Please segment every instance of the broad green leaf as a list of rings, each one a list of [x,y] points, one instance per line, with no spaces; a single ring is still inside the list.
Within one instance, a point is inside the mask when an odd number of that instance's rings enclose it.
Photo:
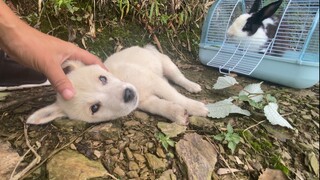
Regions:
[[[236,148],[236,145],[238,145],[234,142],[230,141],[229,143],[228,141],[228,147],[232,152],[233,155]]]
[[[233,133],[233,128],[230,123],[228,123],[227,128],[228,133]]]

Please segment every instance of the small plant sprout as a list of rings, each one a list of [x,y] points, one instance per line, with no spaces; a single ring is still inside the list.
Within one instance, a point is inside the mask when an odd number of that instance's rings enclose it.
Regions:
[[[230,123],[228,123],[227,128],[227,133],[223,133],[213,136],[214,139],[220,141],[225,141],[228,143],[228,147],[231,151],[233,155],[234,153],[234,152],[238,143],[240,142],[240,137],[236,132],[235,134],[233,128]]]
[[[175,143],[174,141],[170,139],[171,138],[167,136],[162,133],[158,132],[155,136],[157,139],[162,145],[165,149],[167,152],[168,150],[168,148],[169,146],[174,147]]]

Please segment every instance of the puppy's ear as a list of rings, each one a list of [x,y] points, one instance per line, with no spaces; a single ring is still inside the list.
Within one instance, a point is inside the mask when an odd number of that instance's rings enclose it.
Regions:
[[[76,69],[84,66],[84,64],[80,61],[73,60],[70,60],[66,61],[61,65],[65,74],[67,74]]]
[[[29,124],[44,124],[49,122],[52,121],[57,118],[66,116],[66,115],[56,103],[54,103],[48,106],[38,110],[35,112],[28,118],[26,123]]]

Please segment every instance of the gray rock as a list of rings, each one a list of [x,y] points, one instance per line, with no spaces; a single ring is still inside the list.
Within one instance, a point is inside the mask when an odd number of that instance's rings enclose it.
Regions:
[[[192,115],[189,119],[190,124],[194,126],[203,128],[206,127],[213,127],[215,125],[213,121],[211,121],[208,119],[204,117],[193,116]]]
[[[217,153],[212,145],[208,142],[204,140],[203,140],[201,136],[195,133],[191,133],[193,134],[186,134],[183,139],[182,139],[177,143],[176,144],[176,151],[178,155],[183,162],[186,166],[188,173],[188,179],[192,179],[190,180],[196,179],[209,180],[211,179],[214,168],[217,161]]]
[[[150,168],[152,168],[152,170],[160,170],[166,168],[167,164],[161,159],[152,154],[148,153],[144,156],[146,156],[147,161]]]
[[[138,178],[139,176],[137,172],[135,171],[129,171],[127,174],[129,178]]]
[[[91,178],[100,177],[101,177],[107,174],[106,170],[100,162],[96,161],[89,160],[89,159],[75,151],[69,150],[63,150],[54,156],[48,161],[47,166],[48,173],[49,179],[69,179],[86,180]]]

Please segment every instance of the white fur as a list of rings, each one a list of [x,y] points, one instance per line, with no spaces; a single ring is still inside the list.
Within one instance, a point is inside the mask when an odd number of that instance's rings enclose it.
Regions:
[[[235,20],[231,26],[229,27],[227,31],[227,35],[231,38],[242,42],[248,45],[250,44],[250,50],[255,51],[256,51],[260,50],[262,46],[263,46],[267,43],[268,39],[266,29],[262,27],[259,28],[256,33],[250,36],[249,37],[248,32],[242,30],[247,21],[247,19],[251,17],[253,15],[251,14],[243,14],[236,18]],[[267,18],[262,22],[265,28],[266,26],[270,25],[274,25],[275,23],[271,18]]]
[[[68,101],[63,100],[59,95],[56,103],[52,105],[39,110],[29,117],[26,123],[35,124],[39,124],[48,122],[62,115],[74,119],[90,122],[96,122],[109,120],[124,116],[134,110],[137,105],[136,101],[128,104],[123,102],[123,90],[129,87],[136,91],[139,101],[138,108],[144,111],[159,115],[167,118],[180,124],[187,124],[187,119],[188,115],[206,116],[208,111],[203,103],[190,99],[177,92],[168,82],[167,79],[183,87],[191,92],[197,92],[201,91],[201,87],[197,84],[186,79],[169,57],[159,52],[152,46],[147,46],[143,48],[135,46],[126,49],[114,54],[107,59],[105,63],[111,73],[105,71],[96,65],[77,67],[68,75],[76,90],[76,95],[72,100]],[[94,115],[90,114],[90,106],[98,101],[106,104],[101,107],[99,112]],[[107,76],[108,82],[106,85],[102,86],[98,79],[101,74]],[[47,117],[53,115],[52,119]]]

